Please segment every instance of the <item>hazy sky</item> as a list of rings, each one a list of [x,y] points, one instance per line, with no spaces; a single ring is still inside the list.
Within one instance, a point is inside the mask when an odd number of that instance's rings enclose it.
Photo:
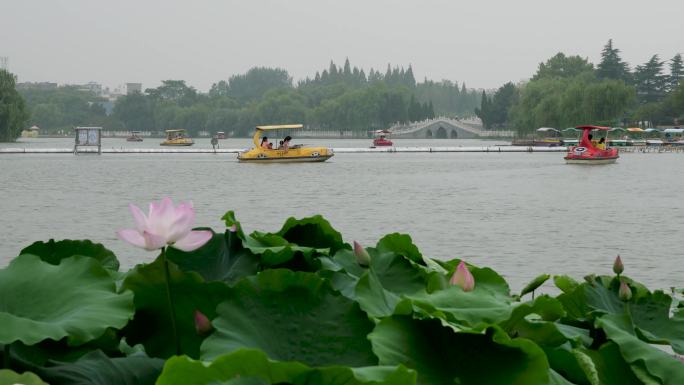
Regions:
[[[424,1],[350,0],[294,0],[290,1],[246,0],[242,1],[174,0],[0,0],[0,56],[8,56],[10,70],[19,76],[19,81],[50,81],[62,83],[100,82],[110,87],[127,82],[142,82],[144,88],[157,86],[162,79],[182,79],[201,90],[206,90],[215,82],[255,66],[275,66],[287,69],[296,80],[327,67],[331,59],[341,65],[347,56],[353,65],[384,70],[388,63],[405,66],[412,64],[417,78],[464,80],[469,87],[494,88],[509,80],[517,81],[530,77],[539,63],[560,51],[585,57],[596,63],[603,46],[610,37],[631,66],[645,62],[655,53],[668,60],[678,52],[684,53],[684,0],[633,1],[593,0],[554,1],[550,0],[486,1],[428,0]]]

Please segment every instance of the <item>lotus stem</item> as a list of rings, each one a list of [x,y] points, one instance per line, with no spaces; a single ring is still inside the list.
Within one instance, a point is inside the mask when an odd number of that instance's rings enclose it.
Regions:
[[[4,352],[3,356],[4,366],[5,369],[10,369],[11,360],[10,353],[10,344],[5,344],[4,347]]]
[[[168,261],[166,257],[166,249],[162,247],[161,251],[161,255],[164,267],[165,275],[165,283],[167,298],[167,302],[170,315],[170,319],[173,337],[175,344],[176,355],[181,355],[180,343],[177,330],[176,322],[175,318],[176,314],[171,292],[170,281],[171,281],[169,268]]]

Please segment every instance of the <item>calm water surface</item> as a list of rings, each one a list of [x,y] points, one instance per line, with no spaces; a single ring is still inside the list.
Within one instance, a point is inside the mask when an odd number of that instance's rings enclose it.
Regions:
[[[684,287],[682,235],[684,228],[684,210],[681,197],[684,181],[680,174],[684,161],[683,154],[624,154],[617,164],[591,167],[564,165],[561,153],[394,153],[390,154],[338,154],[330,161],[318,164],[239,164],[233,154],[185,154],[35,155],[0,155],[0,265],[4,265],[24,247],[37,239],[87,238],[103,243],[117,254],[125,268],[155,257],[115,239],[115,230],[133,225],[127,206],[130,201],[145,208],[149,201],[167,195],[177,200],[193,200],[197,213],[197,224],[224,230],[220,217],[232,208],[246,229],[277,231],[288,216],[324,215],[349,243],[355,239],[369,246],[391,231],[409,233],[424,254],[438,258],[464,257],[471,263],[494,268],[505,276],[516,290],[540,272],[571,274],[579,279],[587,273],[610,273],[614,255],[621,254],[626,266],[626,274],[655,288]],[[68,147],[72,142],[66,139],[36,139],[26,142],[1,146]],[[484,142],[459,140],[405,141],[400,145],[480,145]],[[323,143],[336,147],[363,147],[369,142],[361,140],[303,140],[307,143]],[[249,139],[222,141],[222,146],[234,148],[248,147]],[[130,146],[120,139],[105,139],[104,146]],[[158,141],[149,139],[134,146],[153,147]]]

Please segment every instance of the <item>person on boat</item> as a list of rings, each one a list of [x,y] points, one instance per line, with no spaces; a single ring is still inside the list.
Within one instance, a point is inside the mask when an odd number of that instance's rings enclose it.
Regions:
[[[281,150],[287,151],[290,147],[290,142],[292,138],[290,136],[286,136],[283,141],[280,148],[281,148]]]
[[[592,147],[597,148],[598,144],[598,141],[595,139],[593,139],[593,135],[591,134],[589,134],[589,139],[592,145]]]
[[[261,142],[260,146],[265,149],[272,149],[272,144],[269,142],[267,137],[263,137]]]
[[[601,137],[596,147],[601,150],[605,150],[606,148],[605,137]]]

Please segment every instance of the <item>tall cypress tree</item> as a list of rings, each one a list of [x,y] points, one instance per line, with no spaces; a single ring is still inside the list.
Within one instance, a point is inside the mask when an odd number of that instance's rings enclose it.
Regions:
[[[410,66],[409,64],[408,70],[406,71],[404,79],[406,80],[404,82],[408,87],[413,88],[416,86],[416,83],[411,64]]]
[[[684,78],[684,67],[681,54],[677,54],[671,59],[670,64],[670,74],[668,78],[668,87],[667,91],[670,92],[674,91],[679,85],[679,84]]]
[[[631,77],[629,68],[627,63],[622,61],[619,54],[620,50],[616,48],[613,48],[613,43],[611,38],[604,47],[601,54],[602,59],[597,67],[596,74],[598,78],[605,79],[613,79],[622,80],[629,83]]]
[[[643,65],[637,66],[634,76],[638,100],[642,103],[648,103],[657,102],[661,100],[666,93],[667,79],[662,73],[664,63],[660,61],[658,55],[653,55],[649,61]]]
[[[351,70],[350,63],[348,58],[346,58],[343,69],[343,72],[346,77],[350,77],[348,76],[351,75]]]

